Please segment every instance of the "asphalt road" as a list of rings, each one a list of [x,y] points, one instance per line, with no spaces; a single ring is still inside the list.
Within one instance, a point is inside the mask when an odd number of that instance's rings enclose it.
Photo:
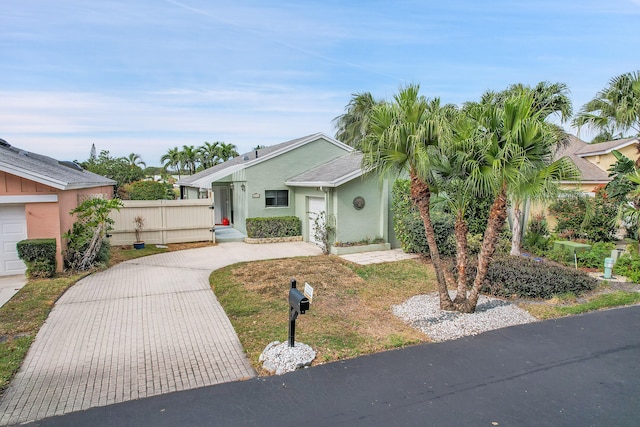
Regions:
[[[147,398],[46,419],[30,425],[50,426],[315,426],[640,426],[640,305],[567,318],[507,328],[449,342],[416,346],[319,366],[284,375],[223,384]]]

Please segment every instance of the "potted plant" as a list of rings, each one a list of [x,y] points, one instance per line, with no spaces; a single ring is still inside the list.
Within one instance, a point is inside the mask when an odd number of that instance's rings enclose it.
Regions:
[[[135,228],[135,237],[136,239],[133,245],[135,249],[142,249],[145,247],[145,243],[141,238],[141,233],[144,226],[145,218],[139,215],[134,218]]]

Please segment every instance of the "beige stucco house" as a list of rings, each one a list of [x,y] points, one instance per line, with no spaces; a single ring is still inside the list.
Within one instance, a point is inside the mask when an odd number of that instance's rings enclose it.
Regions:
[[[0,276],[23,274],[26,266],[17,256],[16,243],[22,239],[45,238],[55,238],[57,242],[57,265],[59,272],[63,266],[62,253],[64,246],[62,235],[71,228],[75,218],[68,213],[87,197],[97,195],[112,199],[115,181],[84,170],[74,163],[61,161],[45,156],[19,149],[0,139]]]

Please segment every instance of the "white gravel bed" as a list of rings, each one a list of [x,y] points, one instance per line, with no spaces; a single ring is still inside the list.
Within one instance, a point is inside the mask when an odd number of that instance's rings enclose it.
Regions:
[[[439,297],[436,293],[426,295],[417,295],[398,305],[392,307],[393,313],[411,326],[425,333],[432,340],[438,342],[459,338],[505,327],[534,322],[538,320],[526,311],[509,302],[495,298],[491,298],[481,295],[478,301],[475,313],[469,314],[439,310]]]

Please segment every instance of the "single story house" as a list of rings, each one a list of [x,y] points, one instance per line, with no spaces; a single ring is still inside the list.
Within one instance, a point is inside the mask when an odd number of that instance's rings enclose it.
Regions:
[[[62,252],[64,248],[63,234],[70,230],[76,218],[68,213],[86,198],[98,195],[108,198],[113,198],[115,181],[84,170],[73,162],[59,161],[49,157],[19,149],[0,139],[0,276],[21,274],[25,273],[25,264],[18,258],[16,243],[24,239],[45,238],[55,238],[57,242],[57,267],[60,272],[63,267]]]
[[[315,220],[321,212],[327,223],[335,229],[335,242],[360,242],[364,240],[382,239],[386,242],[395,243],[390,203],[391,191],[389,180],[365,174],[361,167],[361,155],[351,147],[324,134],[317,133],[244,154],[178,181],[182,198],[203,198],[213,193],[216,224],[229,224],[242,233],[246,235],[246,219],[254,217],[295,216],[301,219],[303,240],[315,242]]]

